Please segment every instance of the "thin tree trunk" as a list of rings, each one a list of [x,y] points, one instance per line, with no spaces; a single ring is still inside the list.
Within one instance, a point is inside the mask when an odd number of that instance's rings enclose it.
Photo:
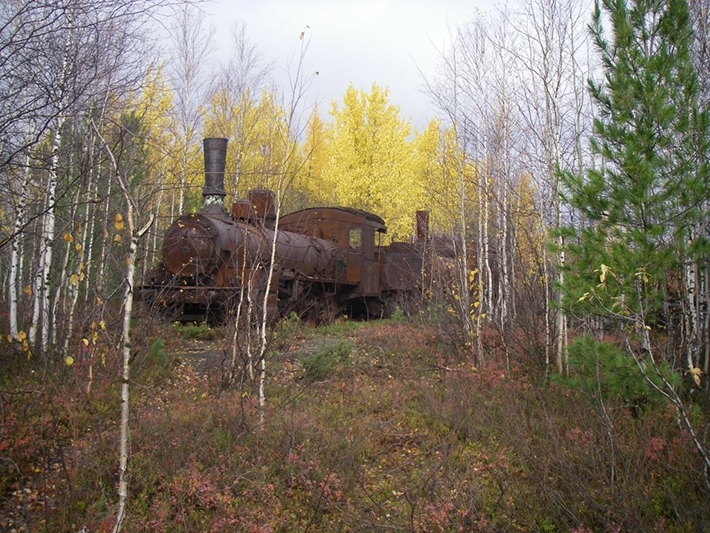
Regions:
[[[14,226],[14,237],[12,242],[10,268],[8,284],[10,309],[10,334],[13,339],[18,340],[19,336],[18,313],[19,291],[21,285],[23,256],[23,249],[21,237],[21,232],[26,221],[26,211],[30,176],[29,167],[29,153],[26,158],[26,162],[20,187],[18,202],[15,208],[16,219]]]
[[[133,201],[128,188],[127,181],[121,174],[115,157],[105,141],[94,125],[96,132],[105,148],[112,163],[114,176],[125,198],[127,212],[126,221],[130,239],[129,253],[126,262],[125,286],[123,307],[122,350],[121,409],[119,455],[119,482],[118,493],[119,499],[113,533],[120,533],[126,514],[126,505],[128,498],[128,454],[129,432],[129,385],[131,362],[131,351],[132,347],[130,333],[133,302],[133,291],[138,244],[141,238],[153,223],[153,216],[152,212],[146,225],[139,230],[135,229],[135,213]]]

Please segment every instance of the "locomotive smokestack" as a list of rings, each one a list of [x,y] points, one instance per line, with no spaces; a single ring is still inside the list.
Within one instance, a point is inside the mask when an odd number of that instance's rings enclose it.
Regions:
[[[226,154],[228,139],[224,138],[205,138],[203,142],[204,152],[205,176],[205,181],[203,191],[204,203],[204,207],[217,204],[223,208],[223,199],[226,194],[224,186],[224,182],[226,162]]]

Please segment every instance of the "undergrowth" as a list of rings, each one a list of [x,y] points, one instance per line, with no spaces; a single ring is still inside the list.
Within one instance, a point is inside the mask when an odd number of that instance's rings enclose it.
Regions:
[[[345,322],[325,329],[291,327],[288,351],[267,359],[266,408],[260,422],[257,396],[245,390],[219,390],[212,384],[220,378],[181,357],[173,328],[145,333],[144,367],[132,389],[130,498],[124,531],[275,532],[279,531],[424,532],[492,531],[595,532],[654,531],[671,533],[708,530],[710,514],[700,461],[686,432],[678,425],[672,407],[661,401],[649,402],[643,411],[633,413],[624,397],[607,394],[602,399],[564,382],[541,384],[522,357],[505,367],[494,352],[486,354],[490,365],[475,368],[467,358],[446,349],[438,330],[400,319],[368,323]],[[109,353],[106,365],[94,371],[92,387],[87,391],[87,369],[80,367],[41,373],[27,365],[25,373],[2,376],[0,443],[1,530],[21,529],[16,517],[26,517],[30,530],[110,532],[115,510],[119,411],[117,357]],[[698,424],[708,423],[706,414],[699,413]]]

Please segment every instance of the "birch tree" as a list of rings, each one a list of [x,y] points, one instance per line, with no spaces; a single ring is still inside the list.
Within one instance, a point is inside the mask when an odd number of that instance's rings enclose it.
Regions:
[[[174,135],[176,144],[175,151],[177,155],[176,167],[177,177],[176,183],[178,196],[176,210],[179,214],[185,213],[185,192],[192,189],[191,178],[200,174],[195,171],[194,162],[199,160],[200,146],[198,141],[204,114],[203,106],[210,88],[207,80],[212,79],[209,75],[209,60],[213,45],[212,38],[213,32],[205,26],[204,13],[198,8],[186,4],[180,8],[176,25],[171,31],[173,46],[173,53],[169,62],[174,96],[173,108],[175,115],[173,122],[176,128]]]
[[[231,341],[231,366],[228,384],[233,384],[238,373],[240,360],[248,377],[254,380],[254,365],[258,374],[257,391],[260,424],[264,421],[266,405],[265,389],[266,371],[266,355],[274,321],[275,303],[274,299],[278,281],[276,249],[279,230],[279,223],[285,199],[304,167],[298,139],[304,134],[306,123],[314,121],[312,115],[304,122],[302,108],[303,100],[315,74],[307,71],[304,63],[309,42],[304,31],[300,34],[299,52],[288,63],[289,85],[281,97],[280,113],[273,113],[272,117],[282,119],[265,122],[267,135],[261,138],[271,143],[262,147],[262,152],[269,157],[263,183],[274,192],[274,217],[269,224],[272,237],[269,250],[259,251],[260,257],[269,257],[264,269],[248,269],[246,263],[237,266],[242,269],[241,284],[241,295],[233,322],[234,329]],[[237,159],[237,179],[241,178],[242,161]]]
[[[413,146],[408,140],[411,133],[411,125],[399,117],[399,108],[389,102],[389,91],[374,84],[369,92],[349,86],[344,95],[342,105],[334,102],[331,111],[333,122],[329,152],[323,171],[323,193],[330,193],[330,197],[320,197],[323,202],[355,207],[377,213],[387,221],[388,231],[394,240],[412,236],[412,214],[422,205],[423,197],[422,190],[414,180],[415,175]]]
[[[117,533],[121,531],[126,512],[126,505],[128,497],[128,467],[129,423],[129,387],[132,345],[131,340],[131,321],[133,305],[133,290],[139,241],[153,222],[152,212],[144,226],[138,228],[140,211],[130,188],[130,170],[117,159],[115,151],[103,138],[98,130],[97,131],[111,163],[113,176],[125,200],[126,212],[125,220],[130,240],[128,252],[125,262],[126,268],[124,281],[122,343],[121,410],[119,448],[119,470],[118,501],[115,524],[112,532]],[[115,219],[116,230],[121,230],[124,218],[117,215]],[[133,139],[127,139],[128,143],[136,141]]]
[[[476,57],[480,59],[485,49],[480,47],[482,41],[475,39],[479,34],[473,30],[474,38],[469,41],[464,36],[464,28],[457,28],[452,38],[451,49],[442,54],[437,77],[427,81],[427,91],[436,104],[445,114],[450,138],[444,137],[441,158],[444,181],[450,181],[451,189],[445,193],[446,203],[451,202],[450,223],[452,241],[455,245],[456,259],[454,301],[451,309],[455,311],[461,331],[463,344],[473,350],[475,337],[480,339],[480,319],[483,309],[474,325],[470,287],[475,282],[470,273],[468,248],[469,203],[470,199],[468,184],[473,178],[473,174],[467,175],[466,171],[471,169],[482,149],[486,149],[485,143],[480,143],[478,115],[474,110],[477,102],[485,101],[481,92],[481,101],[469,96],[484,84],[483,78],[474,75],[472,79],[466,77],[474,71],[482,76],[484,71],[477,68],[483,64],[475,61],[468,66],[462,59],[472,47],[477,49]],[[478,306],[483,304],[483,283],[480,278],[482,270],[478,270]],[[487,187],[479,188],[477,196],[479,202],[485,202]],[[479,341],[476,356],[480,364],[483,359],[482,347]],[[475,175],[484,180],[482,171],[479,167]],[[478,231],[488,222],[479,219]],[[479,234],[478,244],[487,244],[487,240],[481,239]],[[458,45],[463,42],[472,44],[469,48]],[[479,215],[484,211],[478,210]],[[470,67],[467,73],[466,66]]]
[[[27,198],[15,196],[20,215],[12,234],[3,236],[0,245],[18,237],[34,219],[41,219],[36,254],[29,246],[17,247],[11,268],[16,269],[22,264],[34,266],[32,290],[34,302],[30,327],[30,339],[37,349],[46,352],[56,329],[55,307],[61,300],[51,271],[61,266],[67,256],[56,257],[53,253],[58,213],[57,202],[67,192],[75,153],[64,137],[81,128],[84,117],[91,113],[95,102],[107,93],[115,96],[140,80],[136,60],[145,58],[146,29],[157,8],[171,5],[169,0],[156,0],[140,6],[127,0],[68,0],[50,3],[9,0],[0,9],[0,67],[4,80],[0,87],[0,181],[4,190],[9,190],[6,170],[21,162],[30,171],[26,176],[33,184],[41,182],[43,195],[32,209],[21,212]],[[23,276],[16,270],[10,277],[15,283]],[[18,259],[21,250],[27,256],[23,262]]]
[[[269,90],[269,75],[272,65],[264,60],[260,51],[249,39],[244,24],[235,24],[232,28],[232,52],[228,62],[220,66],[218,78],[211,92],[204,125],[205,137],[218,136],[230,139],[228,158],[228,167],[234,169],[225,184],[228,193],[232,192],[238,197],[247,190],[241,180],[249,181],[257,175],[257,169],[263,165],[262,149],[270,149],[267,124],[274,116],[269,114],[276,108],[273,98],[273,92]]]
[[[562,227],[564,214],[560,203],[558,169],[579,169],[583,162],[583,155],[580,151],[585,130],[583,82],[589,75],[585,69],[587,44],[586,32],[587,6],[580,2],[558,2],[554,0],[530,0],[523,3],[519,15],[511,15],[509,19],[511,27],[519,36],[520,47],[510,51],[517,55],[523,74],[523,95],[520,101],[520,115],[525,125],[529,148],[525,153],[529,171],[540,186],[540,210],[544,225],[553,229]],[[565,366],[567,335],[567,319],[563,312],[553,310],[550,299],[556,299],[559,308],[561,293],[552,294],[552,285],[548,285],[547,316],[554,316],[556,341],[553,350],[552,335],[546,343],[546,359],[549,363],[553,352],[558,372],[562,372]],[[557,232],[557,257],[551,265],[545,262],[547,282],[555,277],[557,285],[564,282],[563,268],[565,261],[562,234]]]

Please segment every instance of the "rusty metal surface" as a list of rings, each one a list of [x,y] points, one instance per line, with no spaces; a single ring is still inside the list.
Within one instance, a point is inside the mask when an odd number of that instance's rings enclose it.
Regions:
[[[264,222],[269,227],[273,228],[273,223],[276,217],[276,213],[274,193],[272,191],[263,189],[248,190],[247,197],[247,201],[250,204],[255,221]]]
[[[228,306],[248,289],[263,295],[269,281],[268,312],[271,317],[288,312],[300,303],[305,312],[315,316],[335,314],[339,308],[359,309],[369,316],[371,311],[382,307],[384,301],[397,291],[410,292],[421,287],[432,246],[452,243],[432,239],[429,234],[427,211],[417,212],[416,239],[413,243],[395,243],[380,247],[379,235],[387,232],[384,221],[378,215],[357,209],[338,207],[309,208],[281,217],[278,232],[274,232],[275,198],[271,191],[261,189],[249,191],[247,198],[234,203],[228,213],[223,205],[227,139],[204,139],[205,167],[204,206],[199,214],[180,216],[166,231],[162,249],[162,261],[148,273],[143,285],[136,288],[136,297],[159,305],[186,308],[185,316],[193,317],[195,307]],[[267,276],[272,265],[273,273],[270,281]]]
[[[423,256],[418,252],[416,248],[406,243],[393,243],[385,248],[385,257],[384,274],[382,282],[382,289],[390,291],[395,290],[410,290],[420,286],[423,274]]]
[[[380,296],[380,263],[382,259],[375,245],[375,234],[387,232],[384,221],[378,216],[368,212],[356,209],[337,207],[331,207],[306,209],[281,217],[280,226],[285,230],[307,235],[332,242],[337,248],[341,249],[345,259],[345,268],[343,281],[358,286],[343,296],[349,298],[372,296]]]
[[[216,259],[219,253],[216,249],[214,236],[209,219],[201,215],[192,215],[181,217],[167,230],[162,247],[163,262],[169,271],[174,275],[184,277],[192,277],[200,274],[212,272],[216,266]]]
[[[226,195],[224,187],[224,180],[226,161],[226,153],[228,140],[224,138],[207,138],[203,140],[204,155],[205,177],[205,182],[203,190],[203,196],[218,196],[223,197]]]
[[[247,268],[251,269],[256,264],[266,264],[270,263],[274,234],[273,230],[234,221],[227,217],[221,218],[197,214],[179,218],[167,231],[163,245],[163,264],[173,276],[188,278],[203,275],[215,275],[217,270],[227,268],[237,271]],[[343,274],[342,257],[334,243],[280,230],[277,235],[275,245],[276,267],[286,275],[302,277],[308,279],[334,282],[341,279]]]
[[[429,236],[429,212],[424,210],[416,211],[415,220],[416,218],[416,239],[419,241],[426,241]]]

